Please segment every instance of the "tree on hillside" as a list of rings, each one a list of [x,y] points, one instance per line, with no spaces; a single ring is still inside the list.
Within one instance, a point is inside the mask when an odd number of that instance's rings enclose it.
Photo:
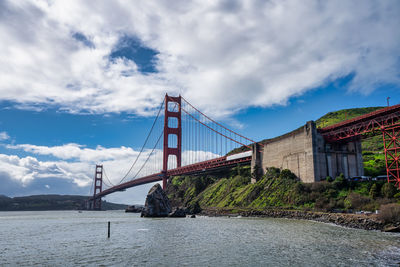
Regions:
[[[375,199],[378,195],[378,189],[376,184],[373,184],[371,187],[370,192],[369,190],[369,194],[370,198]]]

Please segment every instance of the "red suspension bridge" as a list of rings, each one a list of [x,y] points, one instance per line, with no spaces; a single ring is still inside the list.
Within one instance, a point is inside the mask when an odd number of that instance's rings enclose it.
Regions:
[[[90,208],[96,210],[101,209],[101,198],[112,193],[125,190],[129,188],[153,182],[162,181],[165,189],[168,178],[174,176],[199,174],[233,167],[239,164],[251,164],[255,141],[227,128],[212,119],[200,111],[182,97],[173,97],[166,95],[160,106],[156,117],[140,151],[126,174],[115,184],[109,179],[102,165],[96,165],[93,196],[89,198]],[[400,143],[399,139],[400,133],[400,105],[386,108],[327,127],[318,130],[327,143],[333,143],[357,137],[369,132],[382,131],[385,152],[388,181],[393,181],[400,187],[400,167],[399,163],[400,149]],[[233,150],[237,148],[244,152],[228,155]]]
[[[163,187],[165,189],[168,177],[201,173],[228,168],[241,164],[251,164],[251,145],[254,141],[225,127],[204,114],[182,97],[174,97],[166,95],[160,106],[158,113],[139,153],[129,170],[116,185],[112,183],[105,174],[102,165],[96,165],[96,170],[94,184],[94,194],[90,199],[91,209],[101,209],[101,197],[136,186],[159,181],[163,181]],[[249,151],[227,157],[228,152],[240,147],[244,147]],[[149,145],[152,149],[146,149]]]

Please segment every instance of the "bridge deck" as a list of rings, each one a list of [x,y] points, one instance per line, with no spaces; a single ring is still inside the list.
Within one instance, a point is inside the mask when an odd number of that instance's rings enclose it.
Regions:
[[[237,159],[230,160],[226,160],[227,156],[223,156],[218,158],[201,162],[194,164],[183,166],[179,168],[172,169],[167,171],[167,176],[171,176],[188,175],[198,174],[213,170],[219,169],[230,168],[238,164],[249,164],[251,161],[251,156]],[[164,175],[164,174],[160,172],[148,176],[136,179],[120,184],[105,190],[95,196],[95,198],[99,198],[118,191],[123,191],[126,189],[145,184],[155,182],[161,181]],[[88,200],[93,200],[94,197],[92,197]]]

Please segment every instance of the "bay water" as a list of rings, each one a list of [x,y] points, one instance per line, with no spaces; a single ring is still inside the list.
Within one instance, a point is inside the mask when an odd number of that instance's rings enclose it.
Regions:
[[[346,228],[334,225],[303,220],[265,218],[215,217],[179,218],[140,218],[139,214],[127,213],[120,211],[26,211],[24,212],[0,212],[0,266],[400,266],[400,234]],[[107,222],[111,221],[111,237],[107,238]]]

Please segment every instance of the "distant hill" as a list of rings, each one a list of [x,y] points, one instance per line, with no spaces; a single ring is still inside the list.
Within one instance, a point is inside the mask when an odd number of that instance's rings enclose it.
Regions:
[[[0,194],[0,211],[20,211],[43,210],[75,210],[86,209],[86,201],[88,198],[87,196],[67,195],[37,195],[11,198]],[[102,208],[105,210],[114,210],[125,209],[128,205],[117,204],[104,201],[102,203]]]

